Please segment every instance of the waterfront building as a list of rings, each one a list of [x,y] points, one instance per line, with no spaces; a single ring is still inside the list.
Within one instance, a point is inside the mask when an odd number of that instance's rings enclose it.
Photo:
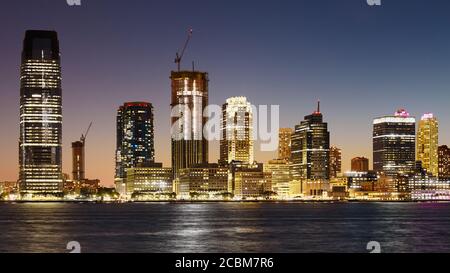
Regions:
[[[346,177],[347,181],[347,185],[350,190],[357,191],[374,191],[378,188],[376,188],[378,180],[378,176],[376,172],[374,171],[366,171],[368,172],[362,171],[353,171],[349,172],[346,172],[344,176]]]
[[[228,188],[228,168],[219,166],[218,164],[202,164],[192,166],[189,168],[181,169],[179,175],[179,191],[180,198],[185,199],[221,199],[229,195]]]
[[[127,171],[130,168],[147,166],[154,163],[155,154],[154,149],[154,134],[153,107],[151,103],[145,102],[127,102],[117,110],[116,158],[116,170],[115,179],[117,190],[122,193]]]
[[[232,162],[230,165],[230,173],[228,187],[228,191],[230,191],[234,194],[234,198],[239,199],[247,199],[268,198],[273,195],[272,188],[272,173],[266,172],[264,170],[263,164],[259,163],[248,164],[241,162]]]
[[[179,171],[195,165],[208,163],[208,141],[203,132],[203,128],[207,121],[207,117],[202,116],[208,104],[208,73],[193,71],[172,71],[171,76],[171,80],[172,94],[171,99],[172,115],[171,119],[172,131],[171,135],[172,157],[172,166],[175,179],[179,177]]]
[[[277,197],[281,199],[285,199],[289,198],[290,194],[290,185],[291,181],[290,168],[290,162],[284,159],[278,159],[276,160],[272,160],[265,164],[264,165],[264,173],[270,173],[272,176],[272,191],[277,193]]]
[[[320,110],[320,103],[318,103],[318,107],[316,111],[304,119],[299,125],[295,126],[295,130],[292,137],[291,155],[292,165],[291,169],[292,179],[295,181],[300,181],[301,193],[308,195],[321,195],[329,188],[330,168],[330,134],[328,130],[328,124],[323,121],[323,116]]]
[[[127,169],[126,184],[126,195],[131,196],[134,194],[150,194],[154,195],[163,194],[169,194],[173,193],[172,174],[172,168],[168,167],[163,167],[163,163],[154,163],[144,167],[135,167]]]
[[[419,122],[417,135],[416,160],[421,161],[424,169],[428,172],[436,176],[438,175],[438,134],[439,130],[438,121],[436,117],[431,113],[427,113],[429,114],[424,114]]]
[[[21,194],[26,197],[47,196],[62,197],[63,188],[62,165],[62,99],[60,49],[57,33],[53,31],[44,31],[28,30],[25,35],[22,54],[20,85],[20,127],[19,150],[19,185]]]
[[[252,105],[248,102],[246,97],[233,97],[226,100],[226,102],[222,108],[221,132],[220,149],[220,160],[221,164],[228,164],[234,161],[240,161],[248,163],[252,163],[254,160],[253,152],[254,148],[253,131],[253,114]]]
[[[416,138],[415,129],[415,118],[411,116],[406,110],[400,109],[392,116],[387,116],[375,119],[373,123],[373,148],[374,170],[378,172],[382,172],[388,176],[394,177],[399,173],[409,173],[414,169],[415,161],[415,142]]]

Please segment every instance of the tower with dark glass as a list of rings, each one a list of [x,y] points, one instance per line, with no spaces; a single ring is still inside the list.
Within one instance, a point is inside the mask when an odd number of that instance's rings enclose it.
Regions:
[[[20,126],[19,149],[19,182],[20,192],[25,195],[61,195],[63,190],[62,165],[62,98],[60,52],[57,33],[53,31],[41,31],[31,30],[26,32],[23,46],[20,82]]]
[[[127,170],[134,167],[143,167],[151,165],[154,161],[155,157],[154,144],[154,124],[153,117],[154,117],[152,104],[147,102],[129,102],[118,108],[117,119],[116,156],[116,183],[121,181],[126,178]]]

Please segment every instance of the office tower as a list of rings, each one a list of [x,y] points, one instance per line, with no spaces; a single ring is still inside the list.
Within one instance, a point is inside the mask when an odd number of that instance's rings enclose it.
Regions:
[[[278,159],[287,160],[285,161],[290,161],[291,157],[291,142],[293,131],[293,129],[289,128],[280,128],[279,131],[279,138],[278,155]]]
[[[445,179],[449,180],[450,178],[450,149],[447,145],[443,145],[438,147],[438,175],[439,179]]]
[[[228,195],[228,167],[219,166],[219,164],[200,164],[198,165],[194,165],[189,168],[181,169],[179,179],[179,188],[177,191],[182,199],[187,199],[194,198],[207,199],[211,198],[215,199],[219,198],[220,199],[227,195]]]
[[[415,141],[416,137],[415,130],[415,118],[410,116],[408,112],[403,109],[399,109],[393,116],[386,116],[375,119],[373,123],[373,149],[374,171],[386,173],[385,174],[390,177],[394,176],[398,173],[405,173],[410,172],[414,169],[415,161]]]
[[[310,115],[306,116],[300,125],[295,126],[295,130],[292,137],[291,157],[292,159],[292,175],[294,180],[329,180],[330,150],[330,135],[327,123],[323,122],[323,116],[320,110],[320,102],[317,111]]]
[[[417,155],[416,159],[422,162],[422,165],[425,170],[433,175],[437,176],[438,174],[438,120],[432,113],[428,113],[423,115],[419,123],[417,135],[417,150],[416,148]]]
[[[19,160],[20,172],[19,176],[20,192],[25,195],[50,195],[61,196],[63,189],[62,166],[62,96],[61,77],[60,54],[57,33],[53,31],[33,31],[26,31],[23,47],[21,69],[20,94],[20,121]]]
[[[264,164],[264,172],[272,174],[272,191],[276,192],[278,197],[282,199],[288,198],[290,194],[290,184],[291,180],[290,169],[290,162],[284,159],[278,159],[276,160],[271,160],[266,164]]]
[[[116,165],[116,183],[121,183],[126,177],[126,173],[129,168],[140,167],[144,167],[154,163],[155,152],[154,151],[154,122],[153,107],[151,103],[145,102],[128,102],[119,108],[117,114]]]
[[[172,115],[171,120],[172,128],[172,132],[171,136],[172,140],[172,165],[175,179],[178,178],[179,170],[187,168],[199,164],[206,164],[208,161],[208,142],[203,132],[203,128],[207,121],[207,117],[203,116],[204,111],[208,104],[208,73],[193,71],[180,71],[171,73],[171,77],[172,95],[171,99]]]
[[[222,108],[221,132],[220,149],[220,162],[223,164],[228,164],[234,161],[240,161],[248,163],[253,163],[253,147],[254,143],[253,136],[253,113],[251,104],[248,102],[246,97],[233,97],[226,100],[226,102]]]
[[[369,159],[364,157],[356,157],[351,160],[351,171],[354,172],[368,172],[369,170]]]
[[[85,179],[85,158],[84,143],[80,141],[75,141],[77,142],[72,142],[72,179],[75,181],[80,181],[84,179]]]
[[[336,178],[341,173],[342,165],[342,152],[340,148],[333,146],[330,149],[330,173],[329,177],[332,178]]]

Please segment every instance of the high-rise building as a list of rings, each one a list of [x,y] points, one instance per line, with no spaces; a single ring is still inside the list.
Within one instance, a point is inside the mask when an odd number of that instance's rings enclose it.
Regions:
[[[368,172],[369,170],[369,159],[364,157],[356,157],[351,160],[351,171],[354,172]]]
[[[413,171],[415,164],[415,142],[416,138],[415,129],[415,118],[411,116],[408,112],[403,109],[399,109],[393,116],[387,116],[375,119],[373,123],[373,150],[374,170],[378,172],[382,172],[389,176],[394,176],[398,173],[407,173]]]
[[[341,173],[342,169],[342,152],[340,148],[333,146],[330,149],[330,173],[329,177],[332,178],[337,178],[340,173]]]
[[[292,159],[292,175],[294,180],[329,180],[330,156],[330,135],[327,123],[323,122],[323,116],[320,110],[320,102],[317,111],[310,115],[306,116],[304,120],[299,125],[295,126],[295,131],[292,137],[291,157]]]
[[[419,123],[417,135],[417,147],[416,151],[417,155],[416,160],[421,161],[424,169],[429,173],[436,176],[438,175],[438,134],[439,128],[437,119],[432,113],[428,113],[423,115]]]
[[[20,94],[20,125],[19,158],[20,173],[19,178],[20,192],[25,195],[52,195],[61,196],[63,189],[62,166],[62,98],[60,52],[57,33],[53,31],[38,31],[32,30],[26,32],[23,47],[21,69]]]
[[[116,183],[123,183],[128,169],[136,167],[144,167],[153,164],[155,159],[154,144],[154,123],[153,107],[151,103],[145,102],[128,102],[119,108],[117,114],[116,163]]]
[[[450,179],[450,149],[447,145],[443,145],[438,147],[438,175],[439,179]]]
[[[291,157],[291,141],[293,132],[293,128],[280,128],[279,131],[279,138],[278,155],[278,159],[287,160],[285,161],[290,161]]]
[[[222,108],[221,134],[220,147],[220,162],[227,165],[233,161],[240,161],[248,163],[253,163],[254,159],[253,152],[253,147],[254,143],[253,138],[253,113],[251,104],[248,102],[246,97],[233,97],[226,100],[226,102]]]
[[[208,73],[193,71],[180,71],[176,72],[172,71],[171,76],[171,80],[172,94],[171,99],[172,115],[171,119],[172,129],[171,140],[172,152],[172,165],[175,179],[178,178],[180,169],[188,168],[194,165],[208,163],[208,142],[203,132],[203,128],[207,121],[207,117],[203,115],[205,109],[208,105]]]
[[[85,179],[85,156],[84,143],[81,141],[75,141],[77,142],[72,142],[72,179],[75,181],[80,181]]]

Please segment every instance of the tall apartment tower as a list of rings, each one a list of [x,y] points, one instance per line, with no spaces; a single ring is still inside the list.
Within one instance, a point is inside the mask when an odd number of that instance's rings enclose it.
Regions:
[[[22,55],[20,85],[20,127],[19,150],[19,182],[20,192],[25,195],[52,195],[61,196],[63,189],[62,164],[62,98],[60,52],[57,33],[53,31],[44,31],[28,30],[25,35]]]
[[[279,131],[279,136],[278,155],[278,159],[289,161],[291,160],[291,142],[292,138],[293,130],[292,128],[280,128]]]
[[[415,132],[416,128],[415,123],[415,118],[410,116],[408,112],[403,109],[399,109],[393,116],[387,116],[375,119],[373,123],[373,149],[374,171],[385,173],[387,176],[392,177],[399,173],[407,173],[413,171],[415,166],[415,150],[416,136]]]
[[[419,123],[417,135],[416,160],[422,162],[422,166],[427,172],[432,174],[437,177],[438,173],[438,134],[439,130],[438,121],[436,117],[432,113],[428,113],[423,115]]]
[[[152,104],[147,102],[127,102],[117,110],[117,117],[116,160],[116,183],[121,182],[126,178],[126,174],[128,169],[136,167],[143,167],[151,165],[155,161],[154,140],[154,117]]]
[[[291,150],[292,156],[292,176],[293,180],[301,181],[302,180],[329,180],[330,170],[330,134],[328,130],[328,124],[323,121],[323,116],[320,110],[320,102],[317,109],[313,114],[306,116],[300,124],[296,126],[292,138],[292,145]]]
[[[83,142],[81,141],[75,141],[77,142],[72,142],[72,179],[75,181],[81,181],[85,179],[85,147]]]
[[[340,148],[333,146],[330,149],[330,173],[329,177],[332,178],[337,178],[340,173],[342,172],[342,151]]]
[[[171,104],[172,109],[171,126],[172,165],[175,179],[178,178],[180,170],[196,165],[208,163],[208,142],[203,132],[203,128],[207,121],[207,117],[203,117],[203,113],[208,104],[208,85],[209,81],[207,73],[195,71],[172,71],[171,76],[171,85],[172,89]]]
[[[228,164],[234,161],[239,161],[250,164],[254,162],[253,118],[252,105],[248,102],[246,97],[233,97],[226,100],[226,102],[222,108],[220,151],[220,164]]]

